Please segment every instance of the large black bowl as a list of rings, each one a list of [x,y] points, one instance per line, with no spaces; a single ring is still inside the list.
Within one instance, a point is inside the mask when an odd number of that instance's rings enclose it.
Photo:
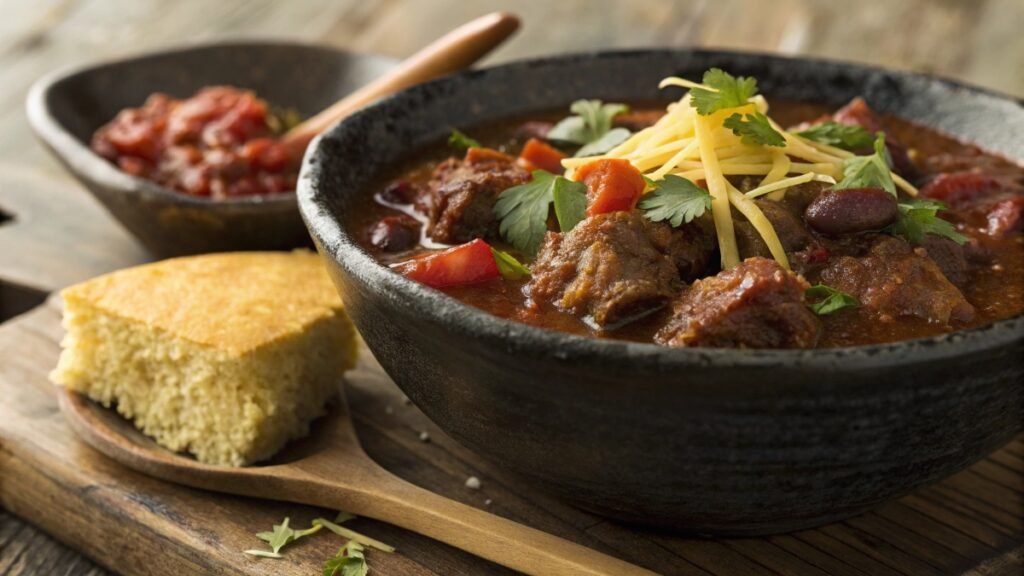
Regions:
[[[316,113],[394,66],[393,58],[353,53],[328,47],[289,43],[252,41],[201,45],[170,50],[53,73],[36,82],[28,96],[27,113],[34,131],[58,159],[152,254],[163,257],[216,251],[285,249],[309,244],[309,238],[298,212],[294,193],[216,200],[184,195],[127,174],[89,149],[90,135],[123,108],[140,106],[152,92],[163,92],[178,97],[188,97],[204,86],[226,84],[251,89],[275,106],[294,108],[304,116]]]
[[[944,130],[1015,159],[1024,161],[1024,110],[1018,101],[931,77],[823,61],[706,51],[642,51],[557,57],[462,74],[410,89],[364,110],[325,133],[307,153],[298,188],[300,209],[360,332],[387,372],[419,407],[452,437],[486,458],[587,509],[616,518],[707,533],[756,534],[794,530],[848,517],[968,466],[1021,432],[1024,413],[1024,316],[939,338],[854,348],[795,351],[704,349],[678,349],[565,335],[494,317],[387,270],[357,245],[344,217],[377,174],[450,130],[509,115],[567,105],[573,99],[648,100],[658,97],[657,82],[668,74],[696,78],[710,65],[758,78],[766,94],[838,105],[861,94],[879,109]]]

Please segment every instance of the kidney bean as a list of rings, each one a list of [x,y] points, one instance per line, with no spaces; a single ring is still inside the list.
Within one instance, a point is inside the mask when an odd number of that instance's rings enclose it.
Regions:
[[[882,229],[896,221],[899,213],[895,196],[880,188],[852,188],[840,190],[823,192],[807,207],[804,217],[808,225],[819,233],[830,235],[852,234]]]
[[[387,252],[400,252],[408,250],[416,246],[419,241],[419,232],[420,224],[408,216],[388,216],[383,218],[370,228],[370,240],[371,244]]]

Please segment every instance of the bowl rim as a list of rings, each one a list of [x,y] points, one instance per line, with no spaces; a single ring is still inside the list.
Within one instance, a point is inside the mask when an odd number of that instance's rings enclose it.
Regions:
[[[391,306],[402,306],[430,323],[443,326],[450,332],[501,347],[509,353],[554,357],[567,362],[587,362],[599,367],[618,365],[622,357],[662,371],[698,367],[764,368],[795,367],[820,371],[874,369],[920,362],[937,361],[997,348],[1024,344],[1024,313],[986,325],[930,337],[858,346],[804,349],[674,348],[655,344],[572,334],[543,328],[496,316],[393,272],[363,249],[342,224],[319,200],[323,193],[319,187],[320,165],[328,161],[321,142],[345,131],[351,123],[406,101],[416,102],[428,91],[438,90],[445,94],[456,83],[486,82],[490,74],[507,69],[564,65],[579,60],[689,54],[703,57],[730,56],[754,57],[769,61],[837,66],[852,70],[880,72],[889,75],[921,78],[1023,105],[1022,99],[935,75],[903,71],[824,58],[794,57],[755,51],[685,49],[637,49],[582,52],[519,60],[487,68],[458,73],[408,88],[371,104],[314,138],[304,155],[296,192],[301,215],[319,249],[359,282],[385,298]]]
[[[214,199],[210,197],[188,195],[157,184],[147,179],[127,174],[105,159],[100,157],[76,137],[53,115],[48,96],[60,83],[101,70],[150,59],[227,49],[266,48],[308,49],[352,58],[376,61],[382,65],[396,65],[399,59],[368,52],[360,52],[323,43],[313,43],[282,39],[266,39],[241,37],[198,42],[146,50],[85,63],[74,64],[49,72],[32,83],[26,98],[25,109],[29,123],[36,136],[76,172],[111,189],[124,193],[144,194],[177,204],[210,208],[223,207],[236,210],[271,206],[288,209],[296,204],[296,190],[281,193],[252,195]]]

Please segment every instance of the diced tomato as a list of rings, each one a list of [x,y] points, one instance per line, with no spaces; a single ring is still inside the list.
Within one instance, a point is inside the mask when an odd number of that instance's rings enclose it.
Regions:
[[[516,162],[526,170],[531,171],[539,169],[558,174],[565,172],[561,162],[566,156],[562,152],[555,148],[536,138],[530,138],[524,146]]]
[[[465,157],[465,162],[472,164],[476,164],[492,162],[500,162],[511,163],[514,161],[512,157],[493,149],[478,147],[472,147],[467,150]]]
[[[585,183],[588,189],[589,204],[586,214],[593,215],[617,211],[626,211],[632,209],[642,194],[645,187],[645,182],[640,172],[629,161],[621,159],[601,159],[584,165],[576,173],[577,179]]]
[[[393,269],[407,277],[429,286],[437,288],[485,282],[501,277],[496,261],[489,245],[481,239],[476,239],[470,242],[439,252],[427,255],[396,265]]]
[[[921,196],[943,201],[949,207],[955,209],[963,209],[1001,189],[1001,183],[996,179],[977,172],[958,172],[960,173],[940,174],[920,189]]]

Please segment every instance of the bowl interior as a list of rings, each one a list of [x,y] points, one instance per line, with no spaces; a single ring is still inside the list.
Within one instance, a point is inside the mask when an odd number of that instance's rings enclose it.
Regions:
[[[600,361],[610,355],[688,362],[696,358],[733,365],[798,359],[808,363],[834,361],[841,349],[805,351],[761,350],[738,355],[728,350],[667,350],[655,346],[556,334],[488,315],[388,271],[361,249],[347,230],[344,216],[352,204],[386,170],[448,134],[451,127],[467,128],[496,119],[563,107],[580,98],[599,98],[606,101],[652,101],[678,98],[682,89],[657,90],[658,81],[671,74],[696,79],[709,67],[719,67],[736,74],[756,77],[762,92],[767,96],[839,106],[860,95],[880,111],[924,124],[1024,164],[1024,107],[1019,100],[939,78],[830,61],[732,52],[692,50],[669,51],[647,50],[561,56],[520,62],[452,76],[403,91],[359,112],[321,136],[306,157],[298,187],[300,210],[316,241],[345,270],[378,289],[399,306],[416,306],[437,321],[505,346],[515,334],[531,352],[557,346],[561,352]],[[990,345],[995,335],[989,327],[921,341],[915,350],[941,355],[952,353],[951,347],[931,347],[935,342],[956,340],[960,350],[969,345]],[[894,363],[911,352],[905,342],[857,348],[856,358],[877,363],[876,352],[886,352]],[[1001,338],[1019,339],[1024,327],[1024,315],[995,325]],[[362,157],[361,163],[346,162],[351,157]]]

